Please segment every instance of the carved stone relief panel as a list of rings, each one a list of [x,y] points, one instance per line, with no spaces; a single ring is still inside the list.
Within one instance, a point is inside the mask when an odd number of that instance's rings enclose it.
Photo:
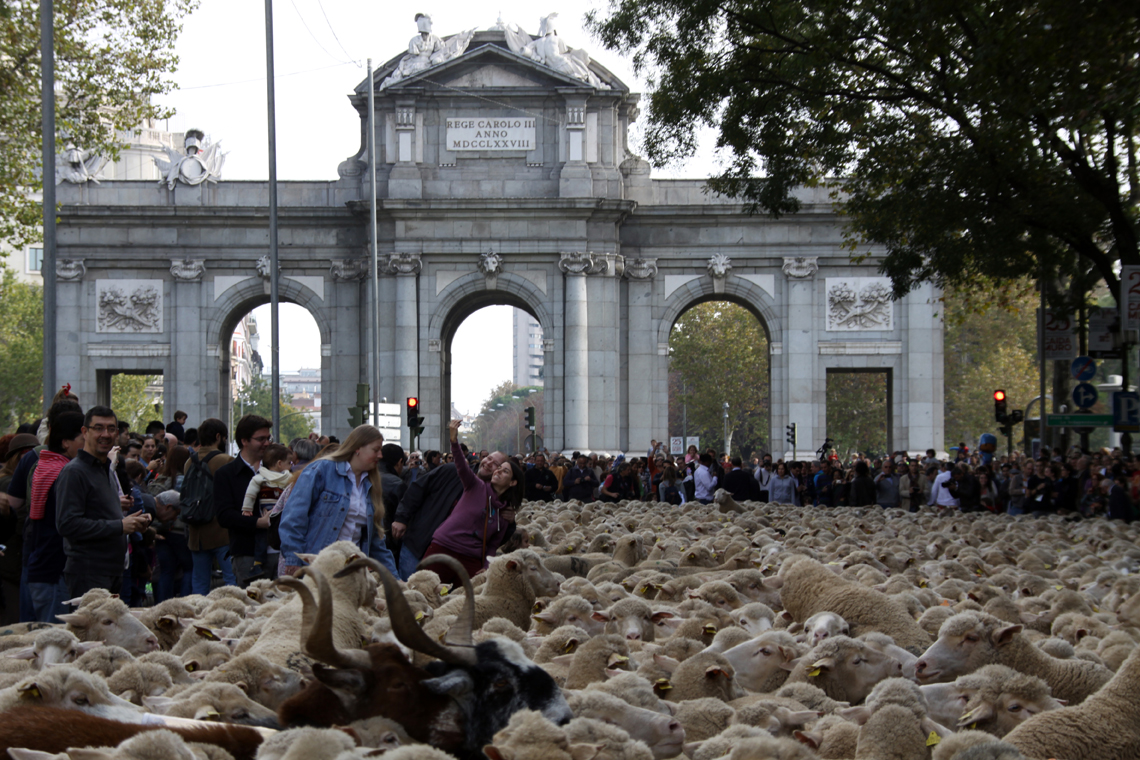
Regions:
[[[163,333],[163,280],[96,280],[96,333]]]
[[[850,278],[826,278],[826,331],[885,331],[894,329],[890,279],[883,277],[854,277]]]

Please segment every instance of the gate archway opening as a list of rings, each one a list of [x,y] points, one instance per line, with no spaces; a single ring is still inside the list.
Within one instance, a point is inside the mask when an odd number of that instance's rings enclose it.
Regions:
[[[669,437],[683,437],[686,451],[691,441],[702,452],[709,448],[743,458],[779,450],[780,443],[770,441],[771,397],[771,370],[768,326],[758,310],[746,301],[721,294],[692,302],[679,314],[671,328],[669,342]],[[649,442],[630,442],[640,449]]]
[[[220,418],[227,422],[232,437],[237,422],[244,414],[253,413],[272,419],[272,346],[270,340],[270,308],[267,297],[258,296],[237,304],[223,323],[219,343],[220,401]],[[322,384],[324,372],[322,350],[322,331],[313,313],[302,305],[283,299],[279,306],[280,331],[280,440],[287,444],[294,438],[307,436],[311,432],[322,434]]]
[[[472,451],[500,450],[510,454],[528,453],[543,444],[544,392],[546,373],[542,325],[526,303],[505,293],[494,293],[491,297],[473,298],[453,310],[444,325],[444,345],[441,420],[461,418],[461,439]],[[535,432],[527,429],[527,410],[530,406],[535,408]]]

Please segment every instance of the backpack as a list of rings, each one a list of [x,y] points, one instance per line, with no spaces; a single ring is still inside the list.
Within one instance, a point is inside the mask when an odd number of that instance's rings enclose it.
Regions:
[[[208,466],[209,462],[214,456],[223,453],[215,450],[206,455],[205,460],[199,460],[196,453],[191,455],[192,467],[183,480],[180,491],[181,517],[184,522],[192,526],[206,525],[215,519],[216,515],[214,500],[214,485],[213,476]]]

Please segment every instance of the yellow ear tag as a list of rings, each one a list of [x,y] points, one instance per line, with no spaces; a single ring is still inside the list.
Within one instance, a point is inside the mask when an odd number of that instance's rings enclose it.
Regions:
[[[671,689],[673,688],[669,680],[664,678],[656,680],[654,689],[665,690]]]
[[[188,672],[193,672],[197,669],[197,665],[192,662],[185,665],[185,670]]]
[[[819,668],[815,668],[815,669],[809,672],[808,675],[810,677],[816,677],[820,675],[821,673],[821,669]]]
[[[977,576],[981,576],[983,575],[983,571],[980,569],[975,569],[975,573]]]
[[[29,687],[23,690],[23,694],[28,697],[36,699],[42,699],[42,694],[38,687],[34,684]]]
[[[1092,608],[1094,612],[1095,613],[1099,613],[1099,609],[1097,606],[1093,605]]]
[[[564,649],[564,653],[568,654],[573,652],[577,646],[577,642],[571,641],[565,645]]]
[[[941,740],[939,736],[935,731],[931,731],[926,741],[926,746],[929,747],[939,744]]]
[[[977,722],[975,722],[970,724],[970,730],[975,730],[977,726]]]
[[[927,581],[923,579],[920,579],[918,584],[920,588],[926,588],[928,585]]]
[[[1052,565],[1048,564],[1044,564],[1044,568],[1048,570],[1051,569],[1052,569]]]
[[[1062,590],[1064,586],[1060,585],[1056,585],[1055,588],[1057,590]]]
[[[440,590],[439,595],[442,596],[447,596],[449,593],[449,589],[445,588],[444,588]]]
[[[424,615],[425,614],[421,611],[417,611],[414,618],[417,622],[423,619]]]
[[[542,605],[541,603],[536,601],[534,605],[532,607],[532,611],[535,612],[540,612],[542,609]]]

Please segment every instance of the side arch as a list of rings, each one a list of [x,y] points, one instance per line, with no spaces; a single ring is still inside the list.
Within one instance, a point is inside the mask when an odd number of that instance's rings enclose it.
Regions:
[[[780,341],[783,333],[783,325],[778,313],[778,307],[772,296],[754,283],[735,276],[730,275],[726,278],[723,291],[715,291],[711,277],[703,276],[687,283],[679,288],[666,299],[663,313],[658,324],[658,343],[667,345],[673,327],[679,317],[687,310],[698,304],[710,301],[722,300],[739,304],[754,314],[767,334],[769,344]]]

